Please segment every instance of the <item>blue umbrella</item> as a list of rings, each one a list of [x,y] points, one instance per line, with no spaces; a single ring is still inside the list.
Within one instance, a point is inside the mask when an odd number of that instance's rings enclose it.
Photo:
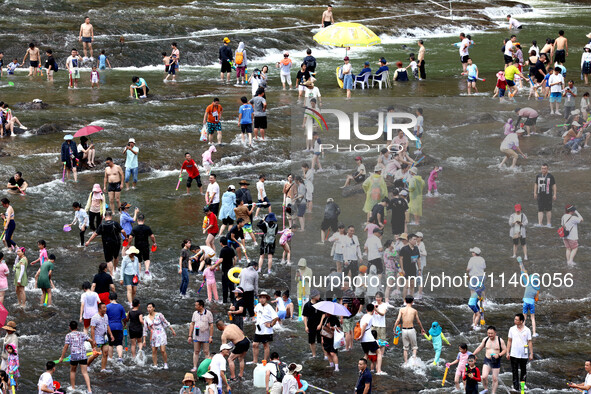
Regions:
[[[329,301],[322,301],[315,304],[311,305],[318,310],[336,316],[343,316],[347,317],[352,315],[351,314],[348,309],[341,304],[335,302]]]

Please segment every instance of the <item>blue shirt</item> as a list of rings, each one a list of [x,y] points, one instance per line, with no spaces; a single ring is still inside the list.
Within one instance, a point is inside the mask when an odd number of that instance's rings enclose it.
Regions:
[[[125,168],[132,169],[134,169],[138,167],[138,160],[139,148],[136,146],[132,147],[133,153],[129,148],[126,152],[126,157]]]
[[[242,115],[240,124],[252,124],[252,119],[253,109],[252,105],[248,104],[243,104],[239,109],[239,113]]]
[[[221,208],[219,214],[219,219],[223,219],[230,218],[236,221],[236,216],[234,210],[236,203],[236,194],[230,191],[226,191],[222,196],[221,201]]]
[[[146,82],[143,78],[140,77],[138,81],[137,83],[136,81],[136,86],[142,86],[142,84],[146,84],[145,85],[147,88],[148,86]]]
[[[134,222],[133,218],[126,212],[124,210],[121,214],[120,219],[120,224],[123,229],[124,229],[126,234],[130,236],[132,229],[132,223],[135,223]]]
[[[108,317],[109,323],[109,327],[113,330],[123,330],[122,320],[126,318],[126,313],[123,305],[111,303],[107,305],[107,309],[106,313]]]
[[[366,384],[369,383],[370,385],[368,394],[369,393],[371,393],[372,381],[372,376],[370,371],[367,367],[362,373],[360,373],[356,387],[356,394],[363,394]]]
[[[106,56],[102,54],[98,56],[99,62],[99,69],[105,69],[106,67],[106,63],[105,65],[106,60]]]
[[[382,66],[376,71],[376,74],[379,74],[386,71],[389,71],[389,67],[386,65]]]
[[[468,76],[468,77],[475,78],[476,78],[477,72],[477,66],[474,64],[467,66]]]
[[[366,66],[367,67],[364,67],[358,75],[359,76],[361,76],[365,74],[366,73],[371,73],[371,68]]]

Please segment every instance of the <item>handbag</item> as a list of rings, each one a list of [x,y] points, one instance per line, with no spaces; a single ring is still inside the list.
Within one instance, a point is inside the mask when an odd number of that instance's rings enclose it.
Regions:
[[[139,282],[139,278],[137,274],[135,274],[132,279],[132,283],[134,284],[138,284]]]
[[[336,328],[334,332],[334,348],[337,349],[344,347],[345,347],[346,344],[345,337],[344,333],[338,328]]]
[[[569,233],[570,235],[570,230],[566,230],[565,226],[568,221],[570,218],[565,222],[565,224],[559,227],[557,231],[559,237],[563,238],[568,237]]]

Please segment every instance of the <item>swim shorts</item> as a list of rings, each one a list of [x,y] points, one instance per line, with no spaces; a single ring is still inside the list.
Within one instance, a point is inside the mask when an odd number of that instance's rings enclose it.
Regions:
[[[254,128],[257,129],[267,129],[267,117],[265,116],[255,116],[254,119]]]
[[[506,81],[508,86],[511,87],[515,86],[515,82],[513,80],[509,80],[507,79]]]
[[[110,262],[114,259],[118,258],[119,252],[121,245],[118,243],[103,243],[103,250],[104,252],[105,262]]]
[[[213,123],[207,122],[207,133],[209,134],[213,134],[217,131],[222,131],[222,126],[220,122],[216,123]]]
[[[523,305],[522,312],[524,315],[528,313],[535,314],[535,304],[524,302]]]
[[[402,331],[403,348],[407,351],[412,348],[413,350],[418,349],[417,342],[416,334],[416,330],[413,328],[403,328]]]
[[[92,37],[82,37],[82,42],[85,43],[91,43],[92,41]]]
[[[232,69],[231,65],[229,61],[222,61],[221,67],[221,71],[222,73],[226,72],[230,73],[232,70]]]
[[[565,50],[557,50],[555,53],[555,57],[554,61],[558,63],[565,63],[566,58],[566,54]]]
[[[30,61],[30,67],[37,68],[39,67],[39,61]]]
[[[466,56],[460,56],[461,63],[467,63],[467,61],[469,57],[469,55],[464,55]]]
[[[72,366],[83,365],[87,365],[87,358],[80,360],[70,360],[70,365]]]
[[[147,245],[143,246],[139,245],[141,246],[136,246],[140,252],[140,253],[137,254],[137,259],[138,257],[139,262],[144,262],[142,261],[150,260],[150,247]]]
[[[544,194],[538,194],[537,203],[538,201],[538,212],[547,212],[552,210],[552,198],[550,195]]]
[[[311,329],[309,327],[308,338],[308,343],[311,344],[317,343],[321,343],[321,337],[320,332],[319,330]]]
[[[560,103],[562,99],[562,93],[560,92],[551,92],[549,100],[550,103],[555,102]]]
[[[109,341],[110,346],[122,346],[123,342],[123,330],[111,330],[111,331],[113,335],[114,339],[113,341]]]
[[[496,358],[489,358],[485,357],[484,360],[484,365],[488,365],[491,369],[500,369],[501,365],[501,359],[500,357],[495,359]]]
[[[194,178],[192,178],[189,176],[186,183],[186,187],[189,188],[190,188],[193,180],[195,180],[197,184],[198,187],[202,187],[202,183],[201,180],[200,175],[199,175]]]
[[[234,348],[231,352],[234,354],[241,354],[245,353],[249,350],[250,346],[250,341],[246,336],[244,339],[235,344]]]
[[[253,343],[254,342],[257,343],[265,343],[272,342],[273,340],[273,334],[262,335],[256,334],[255,334]]]
[[[375,353],[379,348],[377,341],[374,341],[370,342],[363,342],[361,343],[362,349],[365,354],[367,354],[371,352]]]
[[[247,123],[249,124],[241,124],[241,131],[243,134],[248,133],[252,133],[253,131],[252,127],[252,123]]]
[[[509,64],[513,62],[513,60],[512,56],[504,55],[504,62],[505,64]]]
[[[113,183],[109,183],[108,186],[108,192],[121,192],[121,185],[119,182],[115,182]]]

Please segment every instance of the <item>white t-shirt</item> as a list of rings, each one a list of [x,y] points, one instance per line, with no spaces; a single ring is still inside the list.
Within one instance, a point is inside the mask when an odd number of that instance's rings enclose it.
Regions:
[[[519,146],[519,141],[517,133],[509,133],[503,140],[500,146],[500,149],[512,149]]]
[[[372,321],[372,325],[375,327],[386,327],[386,322],[385,315],[388,309],[388,305],[387,304],[383,302],[379,305],[374,300],[373,304],[375,305],[375,309],[384,314],[383,316],[379,314],[374,311],[374,313]]]
[[[461,42],[460,46],[459,51],[460,56],[467,56],[469,55],[469,51],[470,41],[468,38],[464,38]]]
[[[591,373],[590,373],[586,375],[585,382],[585,386],[587,386],[591,385]]]
[[[513,52],[511,50],[514,46],[513,42],[509,40],[505,45],[504,55],[512,57],[513,56]]]
[[[517,326],[512,326],[509,331],[508,338],[512,338],[512,342],[510,352],[510,356],[512,357],[525,359],[528,358],[529,348],[526,354],[525,348],[528,344],[528,341],[532,340],[531,332],[529,328],[524,326],[520,332],[517,328]]]
[[[38,394],[46,394],[46,392],[41,390],[42,385],[45,384],[47,389],[48,388],[52,389],[53,387],[53,379],[52,374],[48,373],[50,372],[44,372],[40,377],[38,382],[38,386],[39,390],[38,389]]]
[[[351,63],[347,64],[344,64],[342,67],[343,74],[350,73],[352,72],[352,67]]]
[[[265,182],[259,181],[256,184],[256,185],[258,200],[262,200],[267,196],[266,193],[264,183]]]
[[[306,88],[304,92],[304,94],[306,98],[306,105],[308,105],[309,106],[312,99],[316,99],[320,97],[321,97],[320,91],[319,91],[318,87],[314,87],[313,89]]]
[[[66,61],[66,63],[69,67],[69,70],[73,71],[77,71],[79,69],[81,60],[80,60],[78,56],[75,57],[69,56]]]
[[[278,371],[279,365],[278,367],[278,363],[279,362],[271,361],[267,363],[266,368],[270,372],[269,381],[269,387],[271,387],[276,381],[276,376],[278,375]]]
[[[214,192],[215,194],[214,198],[209,202],[214,204],[220,202],[220,191],[219,184],[216,182],[212,183],[214,184],[210,183],[207,187],[207,192],[210,197]]]
[[[222,371],[226,372],[226,367],[227,363],[225,358],[224,357],[221,353],[219,353],[213,356],[209,367],[210,371],[214,372],[218,377],[218,389],[222,389],[223,380],[220,373]]]
[[[273,334],[273,327],[268,327],[264,324],[270,322],[279,316],[271,305],[267,304],[264,306],[260,303],[255,306],[254,310],[256,315],[256,327],[255,334],[262,335],[269,335]]]
[[[522,24],[516,19],[514,18],[510,18],[509,23],[510,24],[510,28],[517,28],[521,27]]]
[[[278,312],[279,311],[286,311],[286,308],[285,303],[281,297],[276,299],[277,303],[276,303]]]
[[[382,244],[380,239],[376,236],[372,234],[372,235],[368,237],[366,241],[365,246],[368,250],[368,257],[367,255],[368,260],[372,260],[377,259],[382,257],[380,252],[379,249],[382,248]]]
[[[79,302],[84,303],[83,314],[83,319],[90,319],[98,313],[98,303],[100,302],[97,292],[89,291],[82,294]]]
[[[469,277],[475,277],[473,276],[479,277],[484,276],[486,267],[485,259],[480,256],[474,256],[472,257],[471,257],[468,263]]]
[[[567,231],[569,231],[569,235],[565,238],[569,240],[578,240],[578,224],[582,221],[577,215],[563,214],[561,221],[561,225],[564,226]]]
[[[215,256],[215,252],[211,247],[204,245],[202,246],[200,246],[200,248],[204,253],[206,257],[212,258]]]
[[[557,85],[550,86],[551,92],[552,93],[561,93],[563,89],[564,85],[564,78],[561,73],[557,74],[553,74],[549,76],[548,83],[550,85],[557,82],[561,82],[563,84],[555,84]]]
[[[360,321],[360,327],[361,327],[365,324],[366,324],[365,331],[362,336],[360,340],[360,342],[364,343],[365,342],[374,342],[375,340],[371,332],[371,328],[373,324],[374,315],[370,315],[366,313],[364,315]]]

